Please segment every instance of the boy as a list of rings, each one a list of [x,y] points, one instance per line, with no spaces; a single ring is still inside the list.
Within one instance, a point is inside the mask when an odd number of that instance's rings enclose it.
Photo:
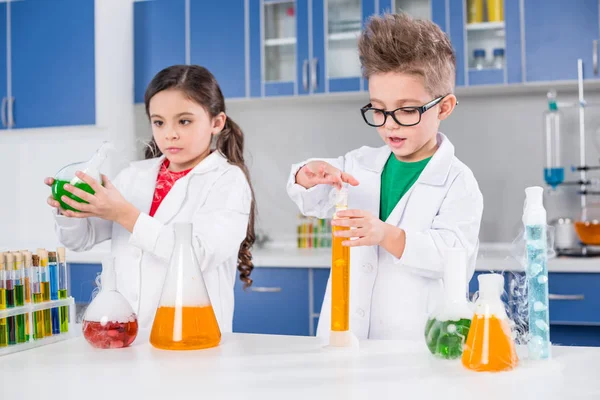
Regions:
[[[422,20],[415,20],[403,13],[371,18],[359,40],[359,53],[364,75],[369,81],[370,103],[360,109],[365,122],[376,129],[386,145],[380,148],[362,147],[336,159],[318,160],[312,159],[293,166],[287,187],[289,195],[304,214],[321,218],[331,217],[333,213],[332,192],[344,184],[349,186],[349,210],[339,213],[333,224],[355,228],[338,234],[346,239],[343,244],[351,247],[350,328],[359,339],[422,339],[427,316],[437,304],[441,295],[445,247],[465,248],[468,260],[468,281],[473,274],[479,243],[478,238],[483,208],[483,199],[476,180],[469,168],[454,156],[454,147],[446,136],[438,132],[440,122],[450,116],[457,102],[454,95],[455,57],[449,38],[434,23]],[[317,334],[322,337],[329,332],[331,312],[331,280],[324,298]]]

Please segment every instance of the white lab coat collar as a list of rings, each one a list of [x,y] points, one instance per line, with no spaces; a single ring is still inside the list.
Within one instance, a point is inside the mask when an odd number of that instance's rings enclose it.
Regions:
[[[219,151],[215,150],[194,167],[188,174],[198,174],[207,172],[217,168],[228,161],[226,157]],[[160,168],[166,157],[163,154],[162,156],[148,160],[138,161],[131,163],[131,166],[144,172],[153,173],[156,177]]]
[[[438,133],[437,137],[438,149],[426,167],[421,174],[418,180],[419,183],[437,186],[444,184],[448,176],[454,155],[454,147],[448,138],[443,133]],[[381,174],[391,152],[389,146],[384,146],[379,148],[366,149],[358,156],[359,162],[364,168],[372,171]]]

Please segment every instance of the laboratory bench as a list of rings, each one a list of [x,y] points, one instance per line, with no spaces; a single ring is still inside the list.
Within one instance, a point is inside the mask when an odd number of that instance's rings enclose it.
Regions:
[[[284,246],[253,250],[253,258],[256,268],[252,271],[253,286],[244,291],[241,282],[237,280],[235,288],[235,307],[233,325],[234,332],[261,334],[273,334],[311,336],[315,335],[322,303],[329,275],[330,259],[330,249],[297,249]],[[549,259],[550,318],[552,342],[560,345],[600,346],[600,258],[561,258]],[[109,254],[109,247],[105,244],[92,251],[83,253],[67,252],[67,260],[70,266],[70,291],[76,302],[79,316],[91,298],[96,276],[101,272],[101,259]],[[469,284],[469,291],[472,296],[478,289],[477,276],[490,271],[501,273],[505,276],[506,290],[505,301],[512,307],[509,286],[522,281],[523,269],[510,257],[509,244],[481,244],[475,272]],[[374,269],[365,269],[363,273],[377,273]]]
[[[1,380],[10,384],[0,385],[0,399],[33,398],[29,383],[32,376],[39,387],[54,387],[60,382],[66,382],[58,387],[61,400],[84,398],[88,400],[112,398],[137,399],[193,398],[244,399],[375,399],[397,398],[452,399],[561,399],[600,399],[600,383],[598,379],[597,361],[600,357],[600,348],[566,347],[552,346],[552,360],[533,362],[526,360],[526,349],[519,347],[520,364],[513,371],[498,373],[477,373],[465,369],[457,359],[452,361],[436,359],[429,353],[423,341],[361,341],[358,349],[328,349],[326,340],[320,338],[276,335],[224,334],[219,346],[211,349],[183,352],[157,350],[148,343],[148,331],[142,331],[131,347],[123,349],[101,350],[91,348],[82,336],[62,342],[0,357]]]

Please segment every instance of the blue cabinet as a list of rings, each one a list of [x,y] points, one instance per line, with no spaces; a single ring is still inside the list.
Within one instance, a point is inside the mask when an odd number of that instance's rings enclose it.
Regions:
[[[9,7],[11,27],[11,72],[12,94],[6,111],[9,126],[16,128],[26,128],[75,125],[95,125],[95,67],[94,44],[94,0],[23,0],[10,3]]]
[[[316,330],[318,326],[319,316],[321,311],[324,298],[330,274],[330,268],[321,268],[312,270],[313,278],[312,286],[313,288],[313,319],[314,317],[313,326],[313,331],[311,334],[316,334]]]
[[[0,3],[0,97],[3,102],[0,107],[1,119],[0,129],[7,129],[7,119],[5,103],[8,101],[7,72],[7,50],[6,46],[7,40],[7,3]]]
[[[215,75],[225,98],[246,97],[246,55],[245,36],[246,38],[244,0],[221,0],[217,2],[207,2],[203,0],[192,0],[190,4],[190,63],[204,66]]]
[[[153,1],[134,2],[134,97],[136,103],[144,103],[144,94],[148,85],[156,73],[168,66],[186,63],[186,19],[185,0],[153,0]]]
[[[243,291],[243,283],[237,280],[235,288],[235,305],[233,327],[233,332],[294,335],[309,335],[309,321],[310,315],[308,306],[309,302],[308,291],[309,279],[308,268],[257,268],[252,271],[253,286]]]
[[[593,70],[593,42],[599,38],[599,8],[597,0],[582,0],[566,3],[561,0],[525,0],[524,5],[524,25],[526,81],[531,82],[538,81],[577,80],[577,59],[582,58],[584,66],[584,78],[591,78],[596,76]]]
[[[89,264],[69,263],[69,292],[77,304],[87,304],[91,302],[92,298],[92,293],[96,287],[96,277],[101,273],[102,269],[101,264]]]

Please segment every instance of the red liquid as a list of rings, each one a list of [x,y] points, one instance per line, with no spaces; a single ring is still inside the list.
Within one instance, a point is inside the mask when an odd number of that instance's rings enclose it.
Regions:
[[[133,322],[122,323],[113,321],[103,325],[101,322],[88,321],[84,321],[83,326],[83,335],[85,338],[93,347],[102,349],[121,348],[126,347],[132,344],[136,337],[138,332],[138,323],[136,318]]]

